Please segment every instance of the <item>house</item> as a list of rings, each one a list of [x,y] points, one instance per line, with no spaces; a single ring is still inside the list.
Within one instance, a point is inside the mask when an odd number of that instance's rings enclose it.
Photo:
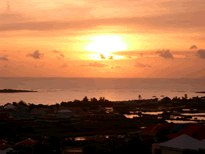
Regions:
[[[4,108],[7,109],[12,109],[17,108],[15,106],[9,103],[5,105]]]
[[[174,134],[170,134],[166,136],[170,139],[171,139],[179,136],[183,134],[186,134],[192,137],[196,138],[200,137],[197,135],[197,130],[199,130],[199,128],[204,128],[204,126],[203,125],[191,124],[187,126],[183,129],[182,129],[176,133]]]
[[[161,149],[159,145],[160,144],[162,143],[153,143],[152,146],[152,154],[155,154],[159,151],[161,151]]]
[[[183,154],[183,152],[185,149],[198,150],[200,146],[198,145],[200,145],[200,141],[197,140],[185,134],[182,135],[170,140],[159,144],[159,146],[161,149],[161,153],[164,154]]]
[[[71,113],[58,113],[54,115],[58,118],[71,118],[75,117],[75,114]]]
[[[63,154],[83,154],[83,148],[82,147],[80,148],[69,148],[63,149]]]
[[[0,124],[6,124],[7,122],[8,117],[9,117],[7,113],[0,113]]]
[[[0,150],[0,154],[8,154],[6,153],[13,150],[14,149],[10,147],[8,148],[7,148],[3,150],[4,149]]]
[[[205,149],[205,139],[204,139],[200,141],[199,148],[201,149]]]
[[[6,140],[0,139],[0,150],[4,149],[9,146],[10,145],[8,145]]]
[[[147,128],[142,131],[141,134],[142,135],[155,136],[156,134],[161,132],[165,130],[169,130],[175,125],[171,123],[172,124],[154,124]]]
[[[205,126],[203,126],[198,129],[196,131],[193,136],[194,138],[200,140],[204,140],[205,139],[205,135],[204,130],[205,132]]]
[[[30,113],[33,118],[36,118],[46,115],[46,112],[40,109],[32,109]]]
[[[67,109],[61,109],[63,110],[59,110],[55,115],[56,117],[61,118],[70,118],[75,117],[75,114],[69,110]]]
[[[21,104],[17,104],[18,105],[15,107],[19,108],[28,109],[30,108]]]
[[[35,140],[30,138],[28,138],[24,140],[15,144],[15,146],[32,146],[38,142],[38,141]]]
[[[10,117],[14,119],[15,121],[26,120],[33,120],[33,118],[32,118],[30,113],[28,112],[18,112],[12,111]]]
[[[45,108],[41,110],[43,110],[47,115],[54,115],[55,113],[53,109]]]
[[[178,132],[186,127],[186,125],[184,124],[175,124],[174,127],[172,127],[170,131],[172,134]]]
[[[70,113],[71,111],[67,109],[63,109],[61,110],[60,110],[56,113]]]
[[[45,115],[40,117],[36,120],[38,121],[41,122],[59,122],[59,119],[57,117],[50,115]]]

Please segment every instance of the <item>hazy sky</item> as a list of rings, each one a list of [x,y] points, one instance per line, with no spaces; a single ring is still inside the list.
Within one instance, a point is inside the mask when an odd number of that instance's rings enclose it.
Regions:
[[[0,2],[0,76],[3,77],[115,77],[132,78],[136,77],[157,78],[192,78],[205,77],[205,22],[204,18],[205,10],[205,0],[125,0],[78,0],[74,1],[66,0],[12,0],[8,1],[2,0]]]

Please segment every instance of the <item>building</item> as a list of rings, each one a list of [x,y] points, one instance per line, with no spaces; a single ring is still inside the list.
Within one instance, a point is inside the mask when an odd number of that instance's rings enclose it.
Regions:
[[[38,118],[37,121],[42,122],[52,122],[50,123],[55,122],[59,122],[59,119],[57,117],[50,115],[45,115],[43,116]]]
[[[26,139],[15,144],[15,146],[33,146],[38,142],[36,140],[29,138]]]
[[[164,154],[183,154],[183,151],[186,149],[194,150],[198,150],[200,146],[198,145],[200,145],[200,141],[197,140],[185,134],[182,135],[168,141],[158,144],[161,149],[161,153]]]
[[[17,108],[15,106],[9,103],[5,105],[4,108],[7,109],[12,109]]]
[[[6,153],[13,150],[14,149],[10,147],[8,148],[7,148],[3,150],[4,149],[0,150],[0,154],[8,154]]]

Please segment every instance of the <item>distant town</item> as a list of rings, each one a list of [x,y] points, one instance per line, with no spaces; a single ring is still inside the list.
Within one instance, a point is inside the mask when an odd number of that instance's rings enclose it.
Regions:
[[[98,99],[94,97],[89,99],[85,96],[82,100],[77,100],[66,102],[57,103],[52,105],[32,104],[28,104],[23,101],[8,103],[0,107],[1,142],[0,147],[0,154],[37,154],[54,153],[63,154],[74,153],[91,154],[136,153],[156,154],[181,153],[185,154],[192,153],[205,153],[205,125],[205,111],[204,107],[205,101],[205,97],[194,97],[190,98],[186,95],[172,98],[166,97],[159,99],[153,96],[153,99],[144,99],[139,95],[137,100],[119,101],[110,101],[102,97]],[[193,146],[188,146],[190,142]]]

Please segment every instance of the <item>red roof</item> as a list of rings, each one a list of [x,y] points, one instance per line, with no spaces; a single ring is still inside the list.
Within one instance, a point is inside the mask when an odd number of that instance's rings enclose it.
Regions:
[[[203,133],[202,132],[202,131],[205,127],[205,126],[194,124],[192,124],[185,127],[185,128],[174,134],[167,135],[168,138],[174,138],[179,136],[183,134],[187,134],[188,135],[195,138],[196,138],[201,136],[197,136]]]
[[[146,128],[141,131],[143,132],[148,132],[152,130],[157,124],[153,124],[151,125]]]
[[[169,124],[159,124],[151,131],[161,131],[165,128],[169,128],[170,129],[175,125],[171,123]]]
[[[9,146],[10,145],[8,145],[6,140],[0,139],[0,150],[4,149]]]
[[[25,146],[27,145],[32,146],[37,143],[37,141],[33,139],[27,138],[29,139],[26,139],[22,141],[15,144],[15,146],[20,146],[18,145]]]
[[[199,140],[201,140],[205,139],[205,132],[204,134],[205,130],[205,126],[203,126],[198,129],[197,130],[194,135],[195,135],[195,138]]]
[[[142,133],[149,132],[153,131],[151,132],[157,132],[161,131],[165,128],[169,128],[170,129],[175,125],[171,123],[172,124],[153,124],[149,126],[143,130],[142,129]]]
[[[7,141],[2,139],[0,139],[0,144],[7,143]]]

